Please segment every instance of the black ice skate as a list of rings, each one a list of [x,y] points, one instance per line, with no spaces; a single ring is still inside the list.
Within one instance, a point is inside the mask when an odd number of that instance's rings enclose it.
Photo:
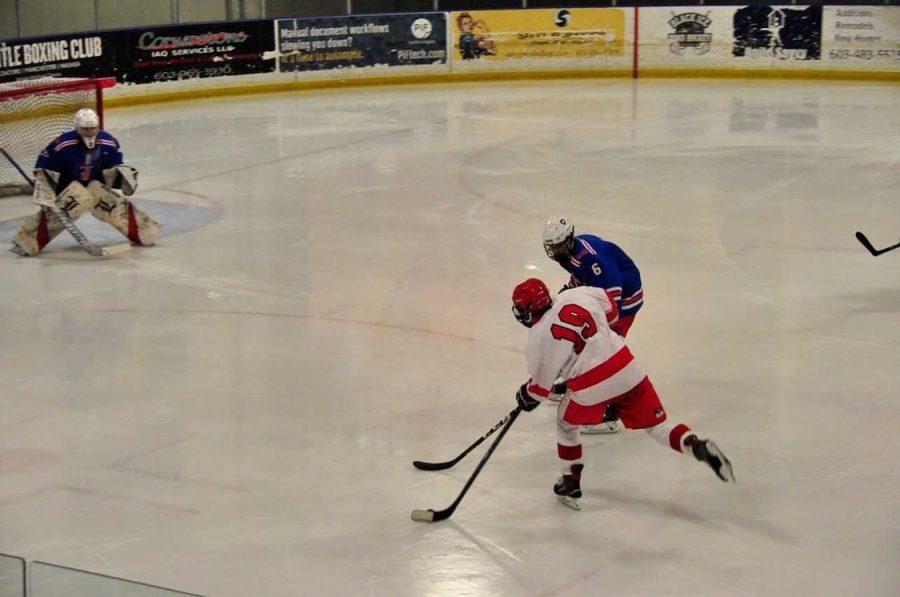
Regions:
[[[583,469],[583,464],[575,464],[571,466],[571,474],[565,474],[560,476],[553,488],[558,500],[563,504],[575,510],[580,510],[580,505],[578,501],[582,496],[580,484],[581,473]]]
[[[696,459],[709,465],[717,476],[724,482],[735,482],[732,466],[729,460],[713,441],[709,440],[701,440],[695,436],[687,439],[686,445],[690,446]]]

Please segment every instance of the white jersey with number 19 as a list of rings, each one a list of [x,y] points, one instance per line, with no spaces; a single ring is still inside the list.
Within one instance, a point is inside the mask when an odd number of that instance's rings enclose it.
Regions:
[[[556,379],[560,377],[566,380],[568,389],[574,401],[584,406],[591,406],[621,396],[638,385],[646,376],[625,344],[624,339],[610,329],[609,325],[616,320],[618,313],[614,302],[602,288],[588,287],[577,287],[559,294],[551,307],[530,330],[526,348],[526,356],[530,379],[527,385],[528,392],[534,398],[542,400],[547,398]]]

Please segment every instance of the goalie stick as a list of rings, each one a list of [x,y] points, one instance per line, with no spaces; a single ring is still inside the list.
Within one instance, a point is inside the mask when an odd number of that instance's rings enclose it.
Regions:
[[[508,419],[497,437],[488,449],[480,462],[471,475],[458,496],[451,505],[442,510],[426,509],[428,510],[414,509],[411,514],[411,520],[418,522],[436,522],[447,519],[452,515],[475,480],[499,444],[518,416],[522,411],[521,407],[517,407],[509,414]]]
[[[482,436],[455,458],[451,460],[443,462],[437,462],[413,461],[413,466],[418,469],[432,471],[450,469],[505,424],[506,424],[515,411],[514,409]]]
[[[105,246],[97,246],[90,242],[84,234],[74,223],[65,211],[60,208],[52,199],[43,196],[34,179],[30,178],[10,154],[4,149],[0,147],[0,152],[29,184],[36,190],[34,202],[42,207],[50,210],[61,222],[66,229],[86,252],[93,256],[100,257],[117,255],[131,250],[131,244],[127,243]]]
[[[854,234],[859,241],[873,256],[877,256],[895,249],[900,248],[900,241],[896,244],[885,247],[881,249],[875,249],[867,237],[861,232],[858,231]]]

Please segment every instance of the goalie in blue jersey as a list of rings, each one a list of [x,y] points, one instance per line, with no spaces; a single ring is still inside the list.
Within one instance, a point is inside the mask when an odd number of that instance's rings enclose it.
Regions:
[[[112,225],[136,245],[153,245],[157,237],[160,224],[125,197],[133,194],[137,187],[137,170],[124,164],[118,141],[109,133],[101,129],[97,113],[88,108],[77,110],[74,119],[74,129],[64,133],[51,142],[39,155],[34,170],[34,202],[42,206],[41,210],[25,220],[14,237],[11,251],[23,256],[34,256],[66,227],[50,207],[64,211],[73,221],[88,211],[97,218]]]

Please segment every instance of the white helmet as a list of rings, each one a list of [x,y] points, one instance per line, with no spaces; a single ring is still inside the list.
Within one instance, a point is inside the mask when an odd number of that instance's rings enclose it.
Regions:
[[[97,132],[100,126],[98,114],[93,110],[88,108],[82,108],[76,112],[74,119],[75,128],[88,148],[93,149],[95,145],[96,141]],[[94,135],[86,136],[81,129],[94,129]]]
[[[543,231],[543,244],[548,257],[555,259],[568,256],[574,248],[574,225],[564,217],[551,217],[544,226]]]

